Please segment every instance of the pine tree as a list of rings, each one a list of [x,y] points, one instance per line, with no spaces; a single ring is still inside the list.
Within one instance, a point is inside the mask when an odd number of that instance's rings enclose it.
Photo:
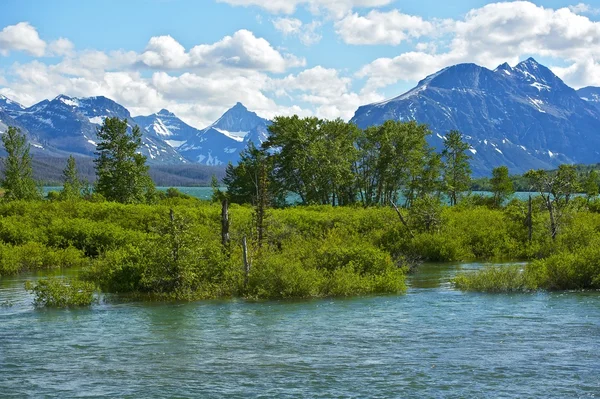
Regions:
[[[69,200],[77,199],[81,198],[82,194],[85,184],[79,177],[75,158],[71,155],[68,159],[66,168],[63,171],[63,177],[64,181],[63,185],[63,189],[60,194],[62,199]]]
[[[133,127],[131,134],[127,134],[127,121],[116,118],[106,118],[102,127],[98,129],[97,135],[101,141],[98,145],[96,153],[98,157],[95,161],[97,177],[96,192],[102,195],[108,200],[123,203],[135,203],[144,202],[154,191],[154,185],[148,173],[148,167],[146,163],[146,157],[136,152],[141,145],[141,133],[138,126]]]
[[[1,185],[6,191],[4,198],[12,200],[33,200],[40,199],[41,195],[33,178],[32,162],[32,158],[30,154],[30,147],[26,139],[25,135],[21,133],[20,129],[13,127],[9,127],[6,133],[2,134],[2,141],[8,156],[3,160],[4,172],[4,178],[1,182]]]
[[[444,158],[444,182],[447,194],[450,200],[450,205],[456,205],[461,194],[469,189],[471,180],[471,169],[469,163],[471,157],[466,152],[469,148],[469,144],[462,140],[462,134],[458,131],[452,129],[446,137],[444,143],[444,149],[441,154]]]

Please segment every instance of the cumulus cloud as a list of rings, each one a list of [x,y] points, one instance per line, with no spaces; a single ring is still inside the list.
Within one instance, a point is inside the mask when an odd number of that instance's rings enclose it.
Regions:
[[[373,10],[364,16],[354,13],[347,16],[335,23],[336,32],[346,43],[358,45],[370,44],[384,44],[397,45],[411,38],[416,38],[433,33],[435,28],[433,23],[424,20],[421,17],[404,14],[397,10],[393,10],[388,12],[382,12]]]
[[[262,38],[256,38],[253,33],[247,30],[239,30],[232,36],[227,36],[218,42],[211,45],[202,45],[196,46],[190,50],[190,55],[193,65],[198,65],[207,66],[216,63],[231,67],[247,69],[254,69],[275,72],[282,72],[291,67],[296,67],[305,65],[305,60],[296,57],[292,55],[283,55],[278,51],[274,49],[268,41]]]
[[[308,24],[305,24],[297,18],[278,18],[272,21],[275,28],[285,36],[295,36],[305,45],[309,46],[320,41],[322,36],[316,30],[321,26],[321,22],[315,20]]]
[[[12,51],[25,51],[35,56],[40,57],[44,55],[46,50],[47,45],[45,41],[40,38],[36,29],[27,22],[21,22],[17,24],[5,27],[0,33],[0,54],[7,56]]]
[[[382,100],[381,96],[375,93],[363,93],[359,95],[351,90],[352,78],[340,76],[338,70],[319,66],[309,69],[305,70],[295,75],[291,74],[281,79],[271,80],[270,89],[279,97],[297,98],[316,107],[316,113],[319,117],[331,119],[335,118],[350,119],[360,104]]]
[[[50,43],[49,48],[51,54],[58,56],[69,56],[73,55],[75,46],[71,41],[65,38],[60,38],[55,40]]]
[[[272,13],[281,14],[293,14],[299,6],[306,6],[312,13],[316,14],[320,13],[324,10],[336,18],[340,18],[354,8],[361,7],[369,8],[378,7],[390,4],[394,0],[273,0],[269,1],[257,0],[217,0],[231,5],[246,6],[258,6]]]
[[[392,84],[401,80],[410,81],[420,79],[446,66],[464,62],[472,62],[491,68],[504,62],[515,63],[525,56],[533,55],[569,61],[573,64],[570,71],[585,70],[589,71],[594,59],[600,59],[600,23],[578,14],[567,8],[555,9],[545,8],[526,1],[495,3],[470,11],[462,20],[444,22],[444,28],[453,36],[448,45],[440,44],[444,51],[437,53],[438,46],[425,43],[419,45],[420,51],[407,52],[393,58],[380,58],[361,68],[357,73],[357,77],[368,78],[364,90],[370,91]],[[584,79],[582,74],[563,72],[567,83],[575,84],[568,79],[577,75],[579,84],[585,79],[590,82],[594,80],[590,75]]]
[[[239,30],[231,36],[227,36],[213,44],[201,44],[193,47],[188,53],[182,45],[170,36],[160,36],[151,38],[145,50],[139,57],[139,62],[145,66],[157,69],[177,69],[203,67],[208,67],[219,65],[235,68],[263,70],[273,72],[282,72],[291,67],[303,66],[306,61],[289,54],[282,54],[271,46],[269,42],[263,38],[258,38],[251,32],[247,30]]]
[[[590,58],[591,59],[585,59],[574,63],[570,66],[565,68],[563,67],[555,67],[551,68],[555,74],[575,88],[580,88],[586,86],[600,86],[600,62]]]
[[[139,59],[144,65],[155,68],[164,68],[173,69],[182,68],[188,66],[190,62],[190,58],[185,49],[182,45],[169,35],[165,36],[151,37],[145,51],[140,55]]]

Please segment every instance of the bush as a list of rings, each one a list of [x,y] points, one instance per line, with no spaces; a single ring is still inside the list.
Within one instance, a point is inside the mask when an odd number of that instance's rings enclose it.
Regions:
[[[39,281],[35,285],[28,281],[25,286],[26,289],[33,292],[34,296],[34,306],[41,307],[66,308],[88,306],[94,302],[94,294],[95,288],[92,283],[76,280],[63,280],[55,278],[43,279]]]
[[[532,288],[526,277],[522,266],[488,266],[478,271],[460,274],[454,278],[452,282],[458,289],[466,291],[473,291],[494,293],[509,292],[522,292],[530,290]]]

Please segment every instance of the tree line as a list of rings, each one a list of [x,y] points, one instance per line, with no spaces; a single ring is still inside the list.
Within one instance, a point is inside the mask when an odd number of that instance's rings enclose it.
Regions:
[[[149,202],[156,193],[154,184],[149,175],[145,157],[138,152],[141,145],[141,131],[136,125],[129,133],[127,121],[116,118],[105,118],[103,125],[97,130],[98,142],[94,161],[97,179],[93,186],[79,176],[75,158],[71,155],[63,172],[63,188],[57,198],[68,200],[86,198],[96,200],[105,200],[123,203],[136,203]],[[4,198],[8,200],[40,200],[42,195],[33,177],[32,158],[26,137],[17,127],[9,127],[1,139],[8,156],[2,160],[4,175],[0,184],[5,191]]]
[[[238,165],[228,164],[223,182],[228,187],[225,195],[230,202],[260,204],[266,207],[284,206],[289,193],[296,195],[302,205],[352,205],[377,206],[401,203],[405,207],[427,204],[438,206],[444,198],[452,205],[456,205],[472,186],[469,147],[460,132],[454,130],[447,133],[441,151],[437,152],[426,140],[433,133],[423,124],[390,120],[381,125],[360,129],[356,125],[340,120],[325,120],[313,117],[275,117],[271,126],[269,139],[258,148],[252,143],[241,153]],[[84,197],[126,203],[152,202],[157,194],[144,156],[140,154],[141,134],[138,126],[128,131],[127,121],[116,118],[106,118],[97,133],[99,141],[93,162],[97,180],[92,184],[80,178],[75,158],[70,157],[62,174],[63,188],[59,198],[70,199]],[[5,191],[5,199],[40,199],[41,195],[32,174],[32,159],[25,136],[18,128],[10,127],[1,138],[8,155],[3,161],[4,177],[0,182]],[[521,177],[527,181],[528,189],[551,194],[549,201],[560,207],[559,201],[567,201],[573,193],[583,190],[591,197],[598,195],[598,174],[594,169],[582,174],[573,165],[563,165],[556,171],[531,171]],[[486,181],[487,189],[493,193],[491,201],[498,206],[515,191],[515,180],[505,165],[492,170],[492,177]]]
[[[227,187],[230,201],[240,203],[256,203],[259,199],[261,175],[268,188],[265,192],[271,205],[281,205],[289,193],[296,195],[301,204],[346,205],[361,203],[366,206],[387,205],[391,202],[398,203],[401,194],[405,205],[409,207],[416,198],[427,196],[440,197],[445,194],[454,205],[470,187],[471,177],[469,146],[458,131],[451,131],[445,137],[443,150],[438,154],[426,141],[431,132],[425,125],[413,122],[388,121],[381,125],[360,130],[356,125],[340,120],[324,120],[313,117],[293,117],[276,117],[269,129],[270,135],[260,148],[251,145],[242,152],[238,165],[228,165],[224,182]]]

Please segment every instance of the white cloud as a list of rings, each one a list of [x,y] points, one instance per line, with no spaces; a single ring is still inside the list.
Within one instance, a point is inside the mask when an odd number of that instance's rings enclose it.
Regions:
[[[139,62],[145,66],[157,69],[175,69],[212,67],[218,65],[234,68],[260,70],[274,72],[282,72],[291,67],[303,66],[305,61],[289,54],[282,54],[271,46],[267,40],[255,37],[253,33],[247,30],[239,30],[231,36],[227,36],[213,44],[203,44],[195,46],[188,53],[183,46],[170,36],[160,36],[151,38],[145,50],[139,57]]]
[[[321,26],[321,22],[315,20],[308,24],[303,24],[303,22],[295,18],[278,18],[272,21],[275,28],[285,36],[296,36],[304,45],[309,46],[320,41],[322,37],[316,30]]]
[[[419,51],[407,52],[393,58],[381,58],[374,61],[360,69],[356,76],[368,78],[364,90],[369,91],[387,86],[402,80],[407,81],[418,80],[446,66],[464,62],[474,62],[492,69],[503,62],[515,63],[524,57],[532,55],[563,60],[578,65],[572,67],[570,71],[581,70],[593,71],[589,60],[582,64],[584,60],[600,59],[600,22],[593,21],[566,8],[556,9],[545,8],[526,1],[495,3],[470,11],[461,21],[444,21],[444,29],[451,33],[451,42],[447,43],[435,41],[418,45]],[[578,83],[596,81],[590,74],[584,78],[581,74],[563,72],[567,83],[576,84],[575,77]],[[442,53],[435,52],[442,47]]]
[[[303,101],[316,107],[316,116],[332,119],[340,117],[344,119],[350,119],[360,104],[382,100],[382,97],[374,93],[364,93],[360,95],[351,91],[352,79],[340,76],[338,70],[318,66],[303,71],[295,75],[289,75],[282,79],[277,79],[270,82],[271,91],[280,97],[286,97]]]
[[[140,55],[139,60],[148,67],[159,68],[176,69],[188,66],[190,58],[185,49],[182,45],[170,36],[159,36],[151,38],[144,52]]]
[[[306,6],[312,13],[317,14],[324,10],[336,18],[340,18],[353,9],[359,7],[372,8],[387,5],[393,2],[393,0],[272,0],[268,1],[260,0],[217,0],[231,5],[246,6],[258,6],[272,13],[281,14],[293,14],[299,6]]]
[[[0,33],[0,54],[7,56],[11,50],[24,51],[41,58],[45,52],[47,44],[40,38],[36,29],[27,22],[21,22],[17,24],[5,27]]]
[[[196,46],[190,50],[191,63],[195,66],[209,66],[213,64],[219,64],[230,67],[246,69],[254,69],[280,73],[291,67],[304,66],[306,61],[291,55],[283,55],[278,51],[274,49],[268,41],[262,38],[256,38],[253,33],[247,30],[239,30],[232,36],[226,36],[222,40],[211,45],[200,45]]]
[[[586,86],[600,86],[600,62],[590,58],[575,62],[570,66],[565,68],[561,67],[557,67],[551,68],[555,74],[575,88],[580,88]]]
[[[586,14],[595,15],[600,13],[600,8],[595,8],[588,4],[584,3],[578,3],[578,4],[571,6],[567,7],[574,13],[579,14]]]
[[[52,41],[49,46],[49,49],[52,54],[58,56],[69,56],[73,54],[74,50],[74,44],[69,40],[65,38],[59,38],[59,39]]]
[[[278,18],[273,20],[273,24],[276,29],[285,35],[289,35],[298,34],[303,24],[301,20],[294,18]]]
[[[433,23],[424,20],[421,17],[404,14],[397,10],[393,10],[388,12],[383,12],[372,10],[363,17],[356,13],[350,14],[335,23],[336,33],[341,36],[345,43],[358,45],[365,44],[384,44],[397,45],[411,38],[416,38],[433,33],[435,28]]]

